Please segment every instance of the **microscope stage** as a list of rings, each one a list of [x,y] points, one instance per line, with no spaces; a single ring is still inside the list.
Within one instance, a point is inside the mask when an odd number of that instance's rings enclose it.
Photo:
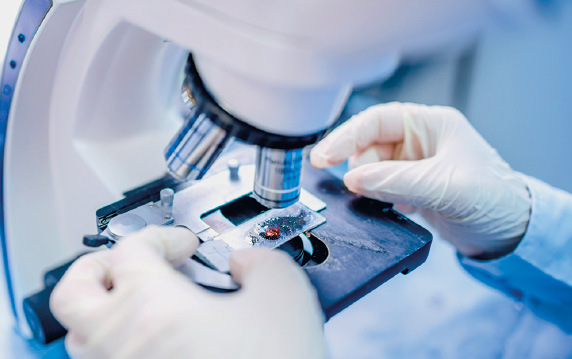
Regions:
[[[147,224],[184,226],[196,233],[202,242],[194,259],[208,267],[204,276],[221,278],[224,285],[205,285],[224,290],[233,290],[232,280],[218,275],[229,271],[228,259],[232,251],[243,248],[254,247],[276,248],[286,251],[304,268],[317,290],[320,303],[328,319],[400,272],[406,274],[426,261],[432,237],[429,232],[393,210],[390,204],[354,195],[348,191],[340,180],[325,171],[310,168],[305,169],[301,201],[284,209],[269,209],[259,204],[251,196],[254,171],[254,166],[241,166],[238,172],[222,171],[192,185],[160,181],[127,193],[125,199],[97,211],[99,229],[113,241],[108,224],[126,215],[142,217]],[[175,190],[172,207],[164,207],[159,199],[159,190],[169,186]],[[184,271],[201,284],[201,268],[193,263]]]

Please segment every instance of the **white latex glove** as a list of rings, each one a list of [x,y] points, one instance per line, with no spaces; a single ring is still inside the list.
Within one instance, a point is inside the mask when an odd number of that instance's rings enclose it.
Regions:
[[[519,176],[476,131],[459,111],[446,107],[393,103],[374,106],[353,117],[330,134],[313,149],[310,156],[312,165],[318,168],[334,166],[349,158],[350,171],[344,176],[344,181],[349,190],[368,197],[398,204],[403,208],[410,206],[417,207],[438,231],[441,237],[453,243],[462,254],[484,258],[493,258],[506,254],[514,249],[524,234],[530,217],[531,201],[527,186]]]
[[[239,291],[225,294],[210,292],[193,283],[170,265],[185,262],[197,248],[198,240],[190,231],[181,228],[151,227],[120,241],[113,249],[83,256],[73,264],[53,291],[50,306],[55,316],[69,332],[66,338],[66,347],[73,358],[200,358],[323,358],[325,354],[323,335],[323,316],[314,290],[304,272],[284,252],[259,249],[236,251],[231,258],[231,271],[234,279],[243,286]]]

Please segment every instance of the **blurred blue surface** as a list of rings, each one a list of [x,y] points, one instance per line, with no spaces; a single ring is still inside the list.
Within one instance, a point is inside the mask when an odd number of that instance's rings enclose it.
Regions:
[[[515,169],[534,176],[562,189],[572,192],[572,162],[570,158],[572,151],[572,67],[572,1],[553,1],[545,4],[536,21],[519,24],[503,29],[492,30],[483,38],[477,51],[469,104],[466,113],[477,129]]]
[[[558,327],[535,316],[525,307],[475,280],[460,267],[452,247],[437,237],[433,243],[430,255],[426,263],[406,276],[397,276],[330,320],[326,325],[326,336],[331,358],[338,359],[353,358],[430,359],[454,359],[465,358],[484,359],[501,358],[508,359],[537,358],[541,359],[556,358],[572,358],[572,336],[564,334]],[[431,229],[420,217],[410,216],[413,220]]]

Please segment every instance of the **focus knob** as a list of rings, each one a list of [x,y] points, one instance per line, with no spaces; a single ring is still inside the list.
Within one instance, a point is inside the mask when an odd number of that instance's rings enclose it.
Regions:
[[[67,331],[55,318],[51,312],[49,306],[49,299],[54,287],[51,286],[23,300],[23,307],[27,322],[32,332],[35,339],[41,343],[47,344],[66,335]]]

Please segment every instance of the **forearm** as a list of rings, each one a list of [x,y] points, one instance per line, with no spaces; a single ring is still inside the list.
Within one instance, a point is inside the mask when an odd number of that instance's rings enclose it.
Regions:
[[[487,284],[524,303],[540,316],[556,323],[568,332],[572,332],[572,195],[530,177],[522,176],[529,188],[532,199],[532,210],[529,224],[525,235],[516,249],[510,254],[494,260],[480,261],[459,255],[460,261],[464,268],[476,278]]]

